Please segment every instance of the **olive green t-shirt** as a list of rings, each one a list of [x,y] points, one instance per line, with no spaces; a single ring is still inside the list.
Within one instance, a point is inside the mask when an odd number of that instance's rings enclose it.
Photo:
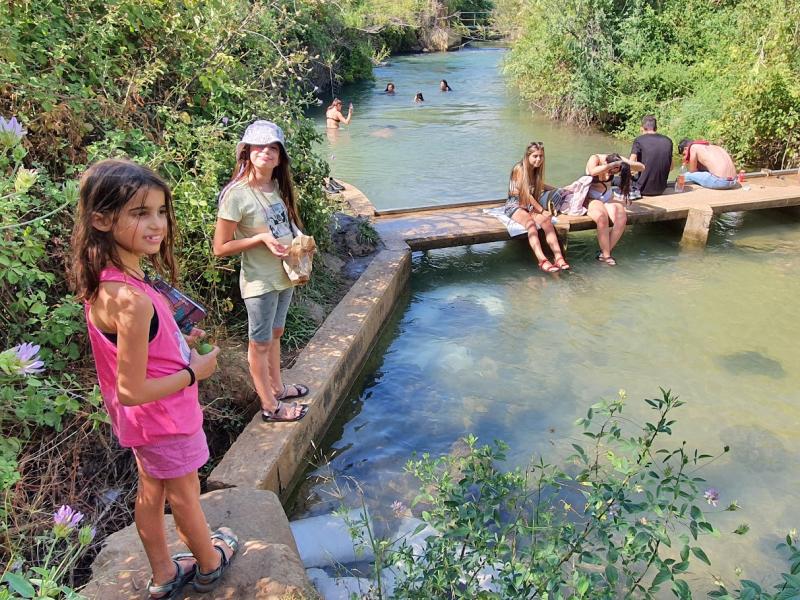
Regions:
[[[278,183],[274,181],[274,191],[269,193],[254,189],[245,180],[231,185],[222,193],[217,217],[227,220],[237,222],[234,239],[243,239],[268,231],[281,243],[285,245],[291,244],[292,232],[287,209],[278,192]],[[240,279],[241,297],[246,298],[258,296],[271,291],[287,289],[293,285],[283,269],[281,259],[275,256],[266,246],[262,244],[242,252]]]

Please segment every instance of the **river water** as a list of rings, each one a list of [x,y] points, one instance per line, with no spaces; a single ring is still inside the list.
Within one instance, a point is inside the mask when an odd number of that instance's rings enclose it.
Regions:
[[[343,503],[357,507],[360,495],[350,486],[333,485],[328,476],[359,481],[373,514],[385,514],[394,500],[410,503],[417,486],[402,470],[414,453],[449,454],[460,437],[474,432],[484,444],[500,438],[510,445],[509,465],[524,465],[532,455],[542,453],[551,463],[570,454],[579,432],[572,424],[595,402],[627,390],[626,416],[641,422],[650,415],[642,399],[659,396],[659,387],[670,389],[688,403],[675,414],[678,421],[671,441],[716,454],[727,444],[732,450],[698,473],[722,494],[711,520],[724,534],[701,541],[713,562],[710,568],[696,560],[690,573],[697,589],[711,589],[714,574],[732,584],[738,567],[745,578],[771,584],[783,564],[774,549],[790,528],[800,527],[797,466],[800,462],[800,349],[800,320],[795,316],[800,287],[800,213],[767,211],[716,218],[705,251],[680,251],[678,232],[668,226],[631,227],[614,253],[620,265],[611,269],[592,260],[597,245],[592,231],[571,234],[567,256],[574,270],[554,277],[538,271],[524,242],[508,242],[416,253],[410,285],[323,446],[329,464],[310,470],[295,516],[324,513]],[[451,86],[467,78],[465,59],[457,54],[402,59],[413,73],[423,72],[426,59],[443,69],[449,58],[457,65],[448,73]],[[380,188],[378,179],[370,179],[366,154],[348,175],[339,174],[363,189]],[[416,157],[416,179],[436,182],[450,175]],[[390,75],[399,86],[412,77],[395,64]],[[483,196],[502,196],[503,183],[482,189]],[[743,522],[752,528],[744,538],[730,533]],[[491,52],[464,53],[482,65]],[[721,508],[736,500],[742,510],[724,513]],[[381,158],[372,168],[379,172],[387,159]],[[382,197],[393,207],[391,190]],[[491,122],[486,128],[500,129],[503,123]]]
[[[580,130],[533,115],[506,84],[499,69],[506,50],[496,48],[464,49],[460,52],[417,55],[394,58],[388,65],[374,69],[375,81],[346,87],[342,93],[345,114],[349,101],[355,106],[351,124],[339,130],[326,131],[322,152],[329,160],[334,176],[355,184],[378,209],[399,208],[473,200],[505,198],[510,167],[521,158],[527,144],[532,141],[545,142],[547,182],[562,186],[582,175],[588,156],[598,152],[630,153],[630,144],[596,132]],[[325,106],[313,112],[323,132]],[[388,81],[395,82],[397,93],[391,97],[383,92]],[[447,80],[453,92],[441,93],[438,87],[440,79]],[[417,105],[413,101],[416,91],[422,92],[426,102]]]

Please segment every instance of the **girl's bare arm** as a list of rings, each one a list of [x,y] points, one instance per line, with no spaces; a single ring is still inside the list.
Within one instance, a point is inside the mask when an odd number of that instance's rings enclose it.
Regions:
[[[149,328],[141,325],[151,321],[154,311],[152,301],[145,294],[124,284],[114,283],[101,284],[101,293],[92,309],[107,313],[100,318],[105,322],[112,322],[116,325],[117,343],[117,394],[119,402],[126,406],[136,406],[155,401],[175,393],[189,385],[191,380],[190,374],[183,369],[169,375],[155,378],[147,378],[148,344]],[[219,350],[215,348],[211,353],[201,356],[193,350],[190,365],[198,380],[206,378],[216,369],[216,356]]]

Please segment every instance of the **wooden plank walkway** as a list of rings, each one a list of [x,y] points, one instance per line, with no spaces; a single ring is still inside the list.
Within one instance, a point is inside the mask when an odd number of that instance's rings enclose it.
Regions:
[[[671,188],[662,196],[645,198],[634,202],[628,210],[628,224],[668,221],[686,221],[682,243],[705,245],[711,219],[715,214],[783,207],[800,206],[800,173],[794,171],[777,175],[749,174],[743,188],[728,190],[710,190],[688,184],[684,193],[674,193]],[[494,217],[483,213],[483,209],[501,206],[505,200],[500,200],[401,210],[377,211],[359,190],[347,184],[343,195],[356,213],[373,219],[373,223],[387,245],[391,247],[406,243],[413,251],[505,240],[509,239],[506,228]],[[594,229],[595,223],[587,217],[573,217],[560,214],[556,228],[563,237],[570,231]]]

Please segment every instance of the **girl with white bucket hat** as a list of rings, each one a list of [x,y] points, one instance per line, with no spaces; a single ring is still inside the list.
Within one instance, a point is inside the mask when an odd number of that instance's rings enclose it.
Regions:
[[[242,255],[240,289],[248,312],[248,359],[251,375],[262,407],[262,418],[267,422],[299,420],[305,416],[309,406],[293,401],[308,394],[309,389],[300,383],[286,384],[281,379],[280,338],[284,330],[286,316],[293,293],[293,286],[282,265],[295,231],[302,227],[289,157],[286,152],[284,134],[280,127],[270,121],[258,120],[248,126],[236,149],[236,163],[231,180],[220,193],[218,214],[213,243],[213,251],[216,256]]]

